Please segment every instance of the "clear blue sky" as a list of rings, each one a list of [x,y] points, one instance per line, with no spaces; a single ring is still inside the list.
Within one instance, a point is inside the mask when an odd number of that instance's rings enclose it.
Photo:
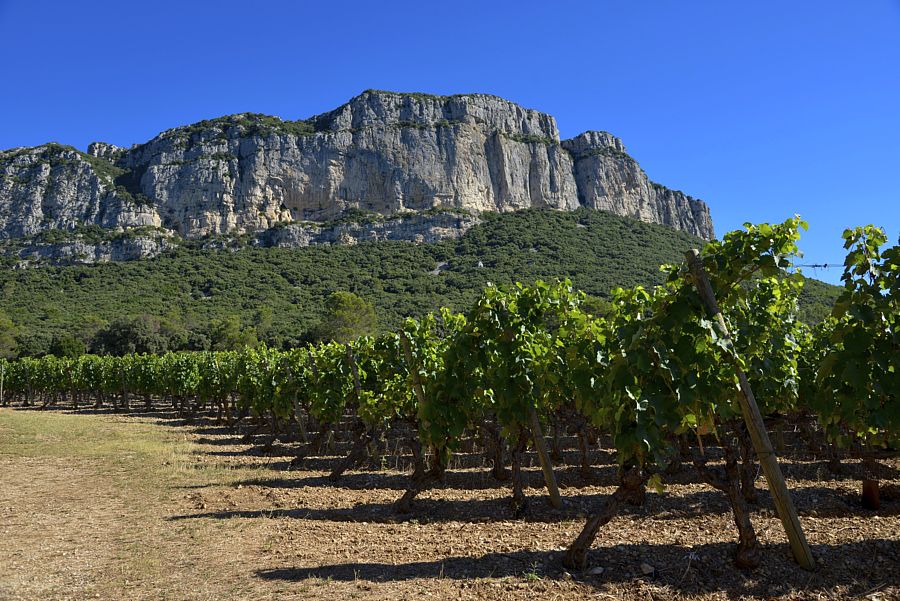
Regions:
[[[708,201],[719,234],[748,221],[780,221],[796,212],[809,220],[811,228],[802,241],[809,262],[841,261],[840,233],[845,226],[874,222],[884,226],[895,241],[900,233],[900,0],[813,0],[740,2],[654,0],[532,1],[374,2],[159,1],[149,2],[0,0],[0,39],[5,47],[0,89],[0,148],[60,141],[83,149],[94,139],[124,145],[144,141],[167,128],[225,114],[250,111],[297,119],[331,109],[366,88],[439,93],[486,92],[553,114],[566,137],[591,128],[618,134],[652,179]],[[838,271],[817,274],[835,282]]]

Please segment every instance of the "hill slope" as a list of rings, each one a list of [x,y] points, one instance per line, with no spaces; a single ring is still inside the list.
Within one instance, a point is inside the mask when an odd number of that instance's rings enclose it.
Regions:
[[[297,343],[320,319],[323,300],[330,292],[347,289],[375,303],[383,328],[395,327],[407,316],[417,316],[443,305],[465,310],[487,282],[501,283],[570,277],[576,286],[593,295],[604,297],[612,287],[660,282],[659,264],[681,261],[683,250],[701,245],[703,240],[670,228],[582,208],[573,212],[534,210],[489,216],[459,239],[419,245],[406,242],[368,242],[355,245],[314,246],[300,249],[246,247],[232,252],[181,248],[152,260],[95,265],[0,271],[0,307],[21,329],[26,350],[44,352],[54,337],[64,332],[87,332],[118,317],[148,314],[163,317],[178,327],[201,330],[212,320],[237,315],[245,325],[260,321],[261,337],[274,344]],[[833,300],[835,287],[821,285],[804,303],[817,312]]]

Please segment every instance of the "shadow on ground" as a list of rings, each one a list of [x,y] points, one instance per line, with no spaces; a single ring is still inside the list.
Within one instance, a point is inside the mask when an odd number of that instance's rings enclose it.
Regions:
[[[322,521],[396,523],[414,519],[423,522],[451,522],[476,523],[513,520],[509,504],[511,494],[506,492],[494,498],[474,499],[420,498],[414,501],[411,513],[401,514],[396,512],[392,503],[360,503],[351,507],[319,509],[309,508],[222,511],[172,516],[170,520],[247,518],[256,517],[281,517]],[[731,509],[724,494],[710,488],[676,495],[648,493],[642,506],[625,506],[620,514],[659,521],[691,519],[711,514],[730,514]],[[792,493],[800,517],[838,518],[854,515],[880,519],[900,515],[900,499],[885,500],[879,510],[873,511],[862,506],[858,495],[836,493],[826,487],[795,488]],[[552,523],[568,519],[581,519],[600,508],[608,496],[602,492],[586,493],[571,489],[563,493],[563,509],[552,509],[545,494],[529,494],[527,508],[520,521]],[[244,481],[239,485],[264,488],[283,486],[344,487],[344,481],[336,485],[323,476],[281,483],[266,479]],[[389,486],[382,479],[359,475],[353,489],[397,488],[397,499],[408,478],[393,475],[394,480]],[[753,514],[776,515],[769,491],[758,489],[759,503],[749,505]],[[540,490],[540,483],[536,482],[533,490]]]
[[[603,574],[569,573],[562,566],[563,553],[558,551],[523,551],[507,553],[492,553],[476,557],[449,557],[438,560],[398,564],[357,562],[310,567],[289,567],[256,571],[258,578],[270,580],[301,581],[309,579],[384,582],[439,578],[457,580],[516,577],[528,579],[576,579],[599,588],[608,583],[623,583],[643,579],[683,594],[726,593],[729,599],[746,596],[767,597],[792,593],[801,598],[810,598],[821,592],[833,594],[838,587],[842,588],[840,596],[854,596],[900,586],[900,541],[871,540],[863,542],[840,545],[813,545],[813,551],[819,565],[815,572],[803,571],[790,559],[787,545],[772,545],[764,548],[762,565],[752,572],[736,569],[730,559],[735,545],[724,543],[689,547],[674,545],[618,545],[614,547],[594,549],[588,558],[591,568],[603,567]],[[655,568],[649,575],[642,571],[642,563]]]

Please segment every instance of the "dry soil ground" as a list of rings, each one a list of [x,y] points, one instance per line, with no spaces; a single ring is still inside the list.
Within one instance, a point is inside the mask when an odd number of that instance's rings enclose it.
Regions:
[[[764,490],[752,517],[766,552],[761,566],[752,573],[736,569],[729,560],[736,536],[729,510],[721,494],[697,482],[689,470],[675,477],[664,494],[649,494],[643,507],[633,507],[603,528],[589,561],[594,573],[567,573],[560,565],[561,551],[581,529],[584,514],[614,489],[615,470],[600,466],[589,481],[572,468],[559,470],[567,507],[560,511],[550,509],[543,494],[539,469],[528,470],[530,505],[525,519],[511,520],[507,509],[508,485],[491,480],[481,468],[452,470],[442,488],[421,495],[412,515],[398,519],[389,508],[405,486],[404,473],[387,468],[349,473],[336,485],[327,481],[328,459],[311,459],[303,471],[285,471],[286,457],[263,457],[209,422],[186,424],[164,414],[131,415],[79,414],[0,409],[0,599],[532,599],[624,599],[843,598],[900,599],[900,501],[890,495],[900,481],[900,463],[884,465],[886,498],[880,511],[865,511],[857,501],[859,483],[850,476],[832,477],[820,462],[795,458],[784,466],[820,569],[811,573],[799,569],[790,558],[784,534]]]

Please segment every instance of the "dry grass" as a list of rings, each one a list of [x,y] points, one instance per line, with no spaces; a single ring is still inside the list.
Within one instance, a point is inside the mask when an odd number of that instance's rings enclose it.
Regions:
[[[754,572],[740,572],[729,562],[735,532],[722,497],[686,476],[677,478],[665,495],[650,494],[643,508],[631,508],[602,530],[591,563],[605,569],[601,575],[567,574],[559,565],[560,550],[580,530],[583,515],[614,488],[613,469],[598,469],[595,480],[586,483],[573,469],[558,470],[567,508],[557,512],[545,505],[537,468],[527,471],[531,504],[525,520],[510,520],[505,502],[510,491],[478,469],[452,471],[443,488],[423,494],[410,518],[399,520],[389,510],[404,485],[403,475],[395,470],[352,472],[335,484],[327,481],[328,460],[311,460],[307,471],[283,472],[284,458],[258,456],[209,424],[185,425],[165,416],[84,415],[0,409],[0,599],[434,599],[625,598],[631,599],[828,598],[900,599],[900,501],[887,501],[880,512],[865,512],[854,503],[858,483],[851,478],[830,478],[816,462],[794,461],[786,467],[807,534],[822,567],[815,573],[803,572],[790,560],[781,526],[765,501],[754,512],[754,523],[767,550],[762,567]],[[887,466],[887,483],[897,484],[897,464]],[[641,573],[642,562],[655,567],[653,574]]]
[[[257,471],[241,469],[239,474],[198,454],[189,429],[163,426],[156,420],[107,416],[0,410],[0,599],[165,598],[214,598],[190,581],[203,579],[202,573],[184,571],[191,566],[199,567],[204,545],[217,542],[207,537],[211,529],[220,537],[234,530],[226,523],[208,529],[197,523],[174,524],[166,520],[183,496],[184,486],[228,485]]]

